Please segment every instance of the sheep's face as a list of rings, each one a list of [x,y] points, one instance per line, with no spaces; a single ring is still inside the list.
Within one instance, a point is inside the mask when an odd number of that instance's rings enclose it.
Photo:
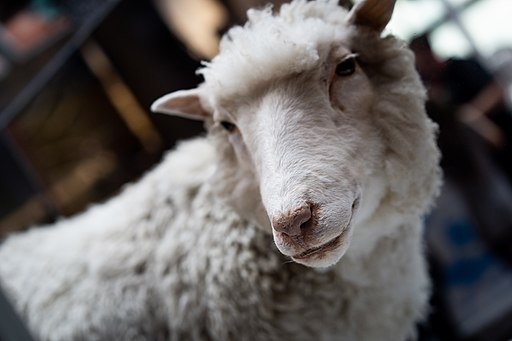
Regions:
[[[220,151],[219,167],[216,184],[227,196],[231,204],[245,217],[256,221],[258,225],[272,231],[276,245],[281,252],[295,261],[313,267],[331,266],[341,258],[349,246],[355,222],[376,207],[375,200],[380,200],[383,190],[371,178],[383,164],[383,144],[372,114],[375,98],[374,90],[363,65],[347,42],[334,42],[323,46],[318,46],[319,60],[315,65],[272,79],[257,82],[243,95],[215,97],[208,92],[208,84],[194,90],[182,91],[165,96],[154,104],[154,111],[179,113],[183,116],[206,118],[210,123],[210,133],[228,147]],[[373,194],[366,198],[368,192]]]
[[[200,105],[182,94],[179,98],[183,102],[191,101],[185,106],[198,106],[213,120],[209,131],[218,138],[228,142],[229,148],[221,157],[216,184],[232,204],[243,216],[253,219],[262,227],[272,231],[276,245],[283,254],[289,256],[295,261],[309,266],[324,267],[337,263],[349,246],[353,225],[361,208],[367,201],[364,197],[370,176],[380,164],[381,143],[370,113],[374,100],[374,93],[370,82],[355,53],[344,45],[330,47],[319,67],[260,85],[251,92],[251,96],[225,99],[216,102],[210,110],[204,110],[208,105]]]
[[[338,261],[348,247],[352,231],[353,220],[357,214],[368,177],[373,170],[371,166],[378,165],[380,144],[369,114],[373,101],[373,91],[365,72],[358,63],[356,55],[345,46],[335,46],[327,56],[321,67],[282,79],[273,81],[265,86],[254,90],[250,99],[231,99],[215,109],[213,117],[215,124],[222,128],[234,151],[239,169],[253,169],[254,173],[242,175],[255,180],[266,215],[257,217],[260,225],[270,221],[275,242],[280,251],[297,262],[312,266],[328,266]]]

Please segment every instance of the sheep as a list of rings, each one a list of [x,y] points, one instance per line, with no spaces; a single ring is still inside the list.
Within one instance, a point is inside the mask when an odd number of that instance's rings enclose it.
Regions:
[[[77,216],[9,237],[0,248],[0,280],[32,331],[40,340],[385,340],[403,340],[415,337],[415,324],[426,316],[430,286],[425,263],[422,236],[422,217],[431,206],[440,186],[439,155],[435,142],[436,127],[427,117],[424,109],[425,91],[414,68],[414,56],[401,40],[382,33],[393,12],[394,0],[362,0],[349,11],[337,5],[336,0],[294,0],[274,14],[270,8],[248,11],[248,22],[242,27],[233,27],[222,40],[219,54],[199,71],[205,79],[196,89],[182,90],[163,96],[154,103],[151,110],[205,121],[208,135],[183,142],[140,180],[128,186],[116,197]]]

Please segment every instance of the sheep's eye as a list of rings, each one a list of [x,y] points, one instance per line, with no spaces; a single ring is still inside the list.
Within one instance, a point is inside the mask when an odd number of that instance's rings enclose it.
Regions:
[[[236,125],[230,122],[226,121],[221,121],[220,124],[226,131],[231,132],[235,131],[237,127],[236,126]]]
[[[351,56],[338,64],[335,71],[338,76],[348,76],[352,75],[355,71],[356,67],[356,64],[355,57]]]

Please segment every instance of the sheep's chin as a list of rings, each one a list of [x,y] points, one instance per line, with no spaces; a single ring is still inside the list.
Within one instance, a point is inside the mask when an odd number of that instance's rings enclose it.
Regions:
[[[291,259],[295,262],[309,267],[322,268],[328,267],[336,264],[342,257],[348,249],[350,242],[350,231],[344,231],[342,234],[320,246],[305,251],[297,255],[291,256]]]

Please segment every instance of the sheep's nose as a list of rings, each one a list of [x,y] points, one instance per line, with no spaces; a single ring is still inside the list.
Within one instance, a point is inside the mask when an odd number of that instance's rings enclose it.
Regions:
[[[283,233],[290,236],[296,236],[301,234],[301,226],[310,220],[312,216],[310,205],[306,206],[303,206],[297,209],[288,211],[287,213],[277,215],[272,218],[272,225],[275,230]]]

